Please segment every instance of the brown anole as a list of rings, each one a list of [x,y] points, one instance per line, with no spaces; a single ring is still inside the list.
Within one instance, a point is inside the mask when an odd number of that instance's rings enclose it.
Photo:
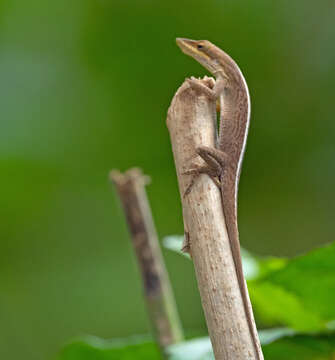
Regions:
[[[237,220],[237,194],[243,156],[245,149],[250,117],[250,99],[247,84],[239,68],[232,58],[219,48],[207,40],[198,41],[181,38],[177,38],[177,43],[183,52],[196,60],[214,75],[216,79],[215,86],[211,89],[195,78],[188,79],[190,86],[208,95],[213,101],[220,100],[220,120],[218,141],[215,148],[201,146],[196,149],[197,154],[206,162],[204,166],[195,166],[184,174],[195,175],[185,194],[190,191],[195,177],[201,173],[208,174],[220,188],[224,215],[229,240],[248,325],[252,338],[256,354],[259,360],[263,359],[258,337],[249,301],[248,292],[243,274]]]

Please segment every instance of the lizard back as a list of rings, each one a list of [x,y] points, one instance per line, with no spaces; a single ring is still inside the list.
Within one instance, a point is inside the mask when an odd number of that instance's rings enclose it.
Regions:
[[[250,99],[247,84],[240,70],[235,62],[226,54],[222,51],[225,55],[220,59],[224,59],[224,69],[229,79],[227,85],[224,89],[220,99],[221,107],[218,149],[228,155],[229,160],[227,164],[223,169],[220,179],[221,185],[221,194],[224,214],[228,236],[235,265],[236,273],[241,293],[250,332],[251,332],[257,355],[259,359],[263,359],[253,316],[251,305],[249,301],[248,290],[243,274],[237,218],[237,206],[238,186],[249,127],[250,115]]]

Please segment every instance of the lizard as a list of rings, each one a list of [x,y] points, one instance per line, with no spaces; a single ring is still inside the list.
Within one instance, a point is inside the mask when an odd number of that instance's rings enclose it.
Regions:
[[[205,162],[203,166],[195,165],[184,174],[193,175],[193,179],[185,192],[184,197],[189,193],[196,177],[202,173],[208,174],[220,189],[224,216],[233,259],[244,308],[257,359],[262,360],[263,358],[249,300],[247,287],[243,274],[237,219],[237,204],[238,186],[243,158],[245,150],[250,118],[250,98],[248,88],[242,73],[233,59],[222,50],[207,40],[193,40],[182,38],[176,38],[177,44],[183,52],[196,60],[208,70],[216,78],[214,87],[212,89],[202,83],[198,79],[192,78],[188,79],[190,86],[196,90],[206,94],[213,101],[220,100],[220,115],[219,132],[216,146],[212,148],[204,146],[197,147],[196,152]]]

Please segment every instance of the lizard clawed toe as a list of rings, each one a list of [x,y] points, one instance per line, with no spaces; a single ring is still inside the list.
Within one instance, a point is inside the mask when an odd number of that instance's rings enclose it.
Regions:
[[[199,92],[208,96],[208,98],[212,100],[216,100],[217,99],[217,95],[216,94],[211,88],[204,84],[203,83],[202,81],[193,77],[189,78],[188,77],[187,81],[191,88],[198,92]]]

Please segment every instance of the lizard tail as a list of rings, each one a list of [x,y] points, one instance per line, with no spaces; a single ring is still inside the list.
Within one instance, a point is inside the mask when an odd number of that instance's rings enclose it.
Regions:
[[[237,210],[236,191],[234,183],[228,184],[226,182],[221,190],[224,216],[229,240],[232,254],[236,271],[237,278],[239,285],[249,329],[253,340],[255,351],[259,360],[263,360],[263,357],[259,341],[258,335],[250,302],[246,282],[243,273],[242,262],[240,248],[237,220]]]

